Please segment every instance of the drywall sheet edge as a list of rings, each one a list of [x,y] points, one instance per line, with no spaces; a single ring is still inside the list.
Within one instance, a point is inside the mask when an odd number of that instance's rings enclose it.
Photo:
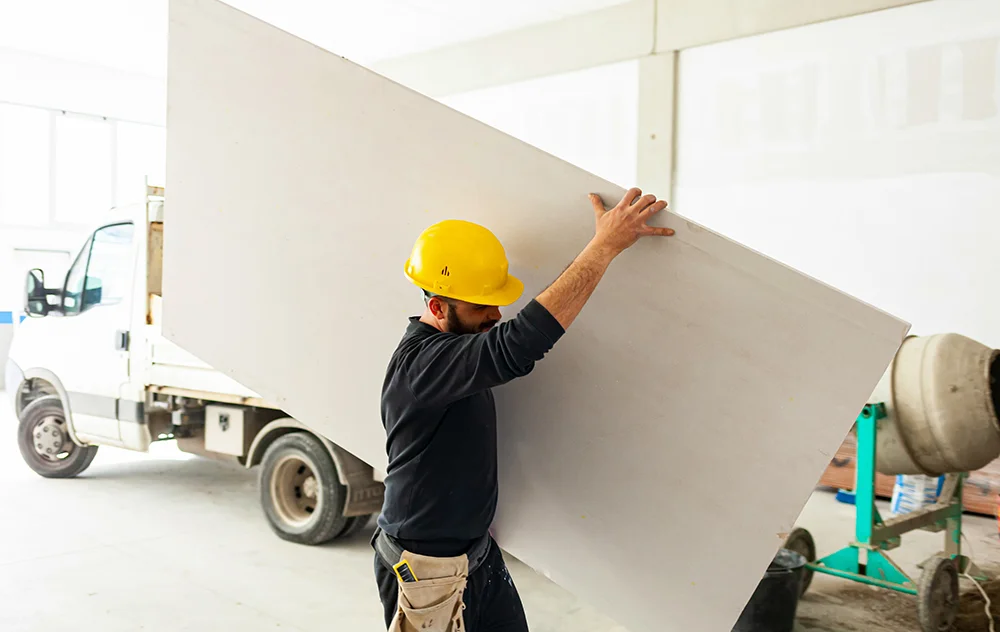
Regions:
[[[622,189],[345,60],[213,0],[171,1],[168,101],[168,174],[165,235],[164,330],[169,338],[379,468],[386,462],[378,402],[386,362],[421,299],[402,277],[402,265],[419,230],[435,221],[455,216],[487,225],[499,235],[531,297],[559,273],[592,236],[592,214],[584,195],[594,190],[614,200]],[[675,215],[663,216],[678,232],[672,240],[644,241],[618,259],[573,329],[531,376],[498,390],[501,498],[495,533],[502,546],[633,630],[728,630],[908,329],[904,323]]]

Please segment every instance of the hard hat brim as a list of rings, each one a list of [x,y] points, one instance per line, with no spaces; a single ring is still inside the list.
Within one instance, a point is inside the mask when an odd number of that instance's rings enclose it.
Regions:
[[[524,285],[522,281],[514,276],[508,275],[507,283],[504,287],[493,293],[487,296],[481,297],[475,297],[468,299],[459,299],[471,303],[480,305],[499,306],[507,306],[517,301],[522,295],[524,291]]]
[[[502,307],[510,305],[517,301],[522,295],[524,291],[524,285],[522,281],[512,275],[508,275],[506,285],[491,293],[480,295],[466,295],[448,292],[442,292],[426,284],[420,282],[408,273],[404,272],[411,283],[428,292],[449,298],[473,304]]]

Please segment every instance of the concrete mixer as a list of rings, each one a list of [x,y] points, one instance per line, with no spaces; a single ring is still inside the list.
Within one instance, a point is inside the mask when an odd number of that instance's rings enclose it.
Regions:
[[[817,561],[814,541],[807,530],[797,527],[787,538],[784,547],[800,553],[809,561],[801,590],[806,591],[814,571],[917,596],[920,627],[925,632],[946,632],[953,627],[957,614],[960,574],[985,582],[987,578],[961,551],[962,485],[970,470],[979,469],[1000,455],[1000,352],[956,333],[907,338],[856,421],[857,461],[854,496],[855,512],[855,539],[846,547]],[[937,502],[912,512],[883,519],[875,503],[875,469],[885,474],[945,475]],[[944,550],[920,564],[921,577],[914,582],[886,553],[901,545],[901,534],[919,529],[944,533]]]
[[[905,340],[888,370],[876,388],[870,402],[885,402],[886,417],[878,422],[877,470],[885,474],[925,474],[933,476],[979,469],[1000,455],[1000,424],[997,411],[1000,407],[1000,352],[958,334],[943,334],[925,337],[910,337]]]

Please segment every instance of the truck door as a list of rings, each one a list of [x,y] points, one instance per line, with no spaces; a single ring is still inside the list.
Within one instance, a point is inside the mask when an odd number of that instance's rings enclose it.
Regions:
[[[99,437],[110,442],[121,442],[118,419],[137,414],[135,410],[121,410],[120,391],[129,379],[129,353],[131,313],[135,272],[136,251],[133,223],[119,223],[102,227],[93,233],[67,274],[63,294],[61,316],[56,316],[51,331],[52,352],[48,364],[61,381],[68,394],[74,427],[78,435]]]

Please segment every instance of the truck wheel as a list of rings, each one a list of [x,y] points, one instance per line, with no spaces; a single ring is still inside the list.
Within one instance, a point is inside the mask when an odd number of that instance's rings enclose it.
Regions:
[[[273,531],[282,539],[308,545],[317,545],[337,537],[344,529],[347,519],[343,514],[347,488],[340,483],[335,465],[328,451],[316,437],[301,431],[281,436],[269,446],[262,460],[260,479],[260,494],[263,510]]]
[[[31,469],[43,477],[52,478],[69,478],[77,476],[89,467],[97,454],[98,446],[80,446],[74,443],[68,434],[64,410],[60,400],[57,396],[47,396],[34,401],[22,410],[19,421],[18,434],[18,444],[23,459]]]
[[[348,518],[342,531],[335,537],[342,538],[351,537],[364,529],[370,521],[372,514],[367,514],[359,516],[355,516]]]

